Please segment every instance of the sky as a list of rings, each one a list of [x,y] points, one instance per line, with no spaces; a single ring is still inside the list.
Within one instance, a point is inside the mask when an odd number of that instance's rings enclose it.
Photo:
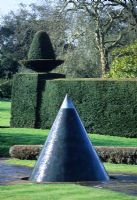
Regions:
[[[9,14],[7,13],[11,11],[10,10],[16,11],[18,7],[18,4],[22,3],[27,4],[28,4],[28,5],[32,3],[36,3],[37,1],[37,4],[43,1],[44,0],[0,0],[0,16],[7,14]]]

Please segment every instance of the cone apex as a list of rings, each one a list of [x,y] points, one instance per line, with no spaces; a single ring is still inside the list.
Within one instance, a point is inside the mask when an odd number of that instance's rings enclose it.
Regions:
[[[67,108],[65,109],[70,108],[76,109],[75,108],[71,100],[68,96],[68,94],[66,94],[66,95],[63,102],[61,106],[61,109]]]

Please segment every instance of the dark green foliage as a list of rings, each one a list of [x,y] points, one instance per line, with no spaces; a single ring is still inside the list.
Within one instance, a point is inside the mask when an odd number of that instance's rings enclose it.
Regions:
[[[35,60],[23,60],[19,62],[22,64],[24,64],[22,65],[37,72],[48,72],[52,70],[57,67],[57,66],[62,64],[64,61],[62,60],[53,60],[49,59],[49,60],[42,59],[39,59]]]
[[[34,36],[33,40],[30,47],[28,55],[28,60],[45,59],[51,59],[55,60],[55,55],[50,39],[48,35],[45,31],[38,31]]]
[[[137,148],[133,147],[107,147],[97,146],[95,147],[100,158],[103,162],[107,162],[121,164],[119,163],[128,164],[137,164]],[[15,145],[11,147],[9,153],[11,157],[20,159],[37,160],[38,157],[41,150],[43,146],[41,145]]]
[[[29,50],[28,56],[28,60],[24,60],[20,61],[21,64],[26,67],[37,72],[48,72],[52,70],[65,61],[61,60],[56,60],[55,54],[49,37],[47,33],[44,31],[40,31],[35,34]]]
[[[4,82],[0,84],[0,98],[11,98],[11,94],[12,84],[12,80],[6,80],[8,81],[4,81]]]
[[[9,52],[9,55],[8,52],[5,56],[1,55],[0,64],[0,77],[7,79],[5,78],[11,78],[13,75],[14,74],[17,72],[19,67],[18,64],[17,60],[16,60],[14,55],[11,56]]]
[[[85,126],[87,131],[90,132],[94,131],[94,133],[113,135],[131,137],[137,137],[137,80],[113,80],[91,79],[69,79],[51,80],[45,81],[50,78],[39,76],[38,78],[36,74],[32,74],[24,75],[20,74],[15,76],[13,87],[12,112],[12,118],[11,123],[12,127],[32,127],[51,128],[51,127],[66,93],[71,97]]]
[[[100,134],[105,134],[122,136],[131,137],[137,137],[137,81],[128,80],[122,81],[112,80],[90,79],[71,79],[69,80],[62,80],[48,81],[46,85],[46,93],[44,93],[41,109],[41,116],[42,122],[41,124],[42,128],[50,128],[53,122],[66,93],[71,97],[75,104],[79,114],[88,132],[93,131]]]
[[[2,145],[4,146],[0,146],[0,157],[8,157],[9,155],[9,149],[10,147],[6,145]]]
[[[38,74],[31,73],[27,74],[17,74],[15,75],[13,80],[12,95],[11,116],[12,114],[11,121],[11,127],[33,127],[37,128],[41,127],[41,116],[40,111],[43,98],[43,93],[45,93],[45,90],[46,80],[50,79],[59,78],[64,78],[66,77],[62,74],[53,73],[43,74]]]
[[[35,123],[35,115],[37,96],[37,74],[19,74],[15,75],[13,80],[12,97],[12,105],[11,116],[12,114],[11,121],[11,127],[34,127]]]

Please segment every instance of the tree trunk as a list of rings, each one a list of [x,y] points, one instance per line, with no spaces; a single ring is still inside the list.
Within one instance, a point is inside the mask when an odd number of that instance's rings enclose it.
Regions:
[[[98,48],[100,56],[101,70],[101,75],[103,78],[105,74],[109,71],[108,56],[108,52],[105,46],[104,36],[105,38],[105,36],[103,32],[100,28],[99,26],[99,22],[97,20],[97,25],[98,29],[95,33],[95,38],[96,44]]]
[[[106,52],[105,51],[103,48],[100,48],[100,58],[102,73],[102,77],[110,70],[108,62],[108,53]]]

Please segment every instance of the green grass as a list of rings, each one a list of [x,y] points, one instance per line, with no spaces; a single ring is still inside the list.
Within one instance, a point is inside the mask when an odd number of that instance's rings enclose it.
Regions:
[[[35,184],[29,183],[27,184],[20,184],[16,185],[0,186],[0,200],[27,200],[25,199],[34,200],[92,200],[90,199],[99,200],[104,200],[108,199],[113,200],[137,200],[137,198],[126,195],[121,193],[113,192],[108,190],[82,186],[73,184]],[[30,129],[24,128],[25,129],[17,128],[0,128],[0,155],[7,156],[8,154],[9,147],[15,144],[40,144],[44,143],[49,131],[47,130]],[[94,145],[105,146],[137,146],[137,139],[123,138],[120,137],[106,136],[96,134],[88,135],[92,141]],[[136,166],[132,165],[126,165],[120,164],[120,165],[105,163],[106,170],[110,173],[113,172],[133,173],[137,173]],[[1,111],[0,120],[0,126],[8,126],[9,122],[10,114],[9,115],[10,107],[10,102],[5,102],[0,104],[0,113]],[[35,165],[35,161],[23,160],[13,159],[9,159],[6,163],[33,166]]]
[[[34,129],[24,128],[0,128],[0,156],[8,156],[8,153],[9,149],[12,145],[19,144],[43,144],[47,137],[49,130]],[[137,145],[137,139],[135,138],[129,138],[113,136],[104,135],[94,134],[89,134],[90,139],[95,146],[113,146],[136,147]],[[0,104],[0,126],[9,126],[10,116],[10,111],[11,103],[6,101],[1,101]]]
[[[137,165],[133,165],[123,164],[118,164],[108,163],[104,163],[104,165],[106,169],[109,173],[122,173],[133,174],[137,174]]]
[[[34,129],[24,128],[0,128],[0,156],[8,156],[8,153],[9,149],[12,145],[21,144],[43,144],[47,137],[49,130]],[[137,145],[137,139],[135,138],[128,138],[113,136],[109,136],[94,134],[89,134],[90,139],[95,146],[115,146],[136,147]]]
[[[0,126],[9,126],[10,124],[10,113],[11,103],[8,101],[0,101]]]
[[[9,149],[12,145],[19,144],[43,144],[47,136],[48,130],[29,129],[25,128],[1,128],[0,131],[0,156],[8,156]]]
[[[7,164],[18,165],[26,166],[30,167],[34,167],[36,161],[34,160],[23,160],[12,158],[14,159],[9,159],[5,161]]]
[[[137,138],[128,138],[124,137],[112,136],[105,135],[93,134],[89,134],[90,139],[95,146],[113,146],[128,147],[137,147]]]
[[[112,200],[136,200],[137,198],[132,196],[133,197],[124,194],[111,191],[103,189],[99,189],[91,187],[87,187],[74,184],[35,184],[29,183],[31,184],[18,185],[0,186],[0,199],[3,200],[53,200],[93,200],[91,199],[98,200],[107,200],[105,199]]]
[[[105,169],[106,167],[107,172],[112,173],[122,173],[133,174],[137,174],[137,165],[134,165],[120,164],[104,163]],[[7,162],[6,163],[10,164],[21,165],[32,167],[33,167],[36,161],[32,160],[27,160],[13,159],[9,159],[5,161]]]

